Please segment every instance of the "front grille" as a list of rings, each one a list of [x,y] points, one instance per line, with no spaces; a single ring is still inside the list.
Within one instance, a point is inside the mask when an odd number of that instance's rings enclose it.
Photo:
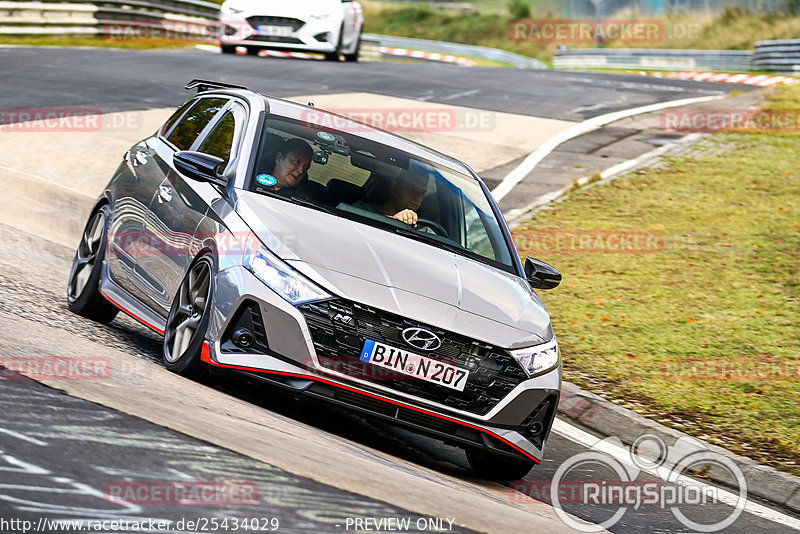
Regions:
[[[308,324],[319,361],[325,367],[343,374],[383,385],[392,389],[437,402],[450,407],[481,415],[485,414],[528,376],[514,358],[503,349],[464,336],[426,325],[358,303],[338,299],[299,306]],[[423,327],[437,334],[442,341],[441,347],[431,353],[409,348],[410,351],[468,370],[471,374],[462,392],[437,384],[413,378],[360,360],[360,352],[367,338],[401,348],[406,346],[400,333],[408,327]]]
[[[259,35],[254,35],[247,38],[248,41],[270,42],[292,44],[304,44],[302,40],[294,37],[279,36]]]
[[[258,31],[258,27],[263,25],[266,26],[289,27],[294,33],[304,25],[304,22],[295,18],[271,16],[253,16],[246,19],[249,24]]]

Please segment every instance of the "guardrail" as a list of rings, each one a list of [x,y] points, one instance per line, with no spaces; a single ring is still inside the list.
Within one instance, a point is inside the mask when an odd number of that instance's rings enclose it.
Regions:
[[[159,0],[155,1],[141,0],[91,0],[81,3],[55,2],[38,1],[34,2],[0,1],[0,34],[11,35],[64,35],[68,34],[95,35],[107,33],[109,24],[121,21],[133,24],[150,24],[166,21],[177,23],[182,22],[201,25],[214,23],[219,18],[219,5],[201,0]]]
[[[215,31],[213,26],[219,18],[219,4],[200,0],[90,0],[80,3],[49,1],[32,1],[0,0],[0,35],[99,35],[126,31],[113,25],[152,26],[167,23],[175,24],[166,31],[181,32],[175,25],[185,24],[200,37],[212,37]],[[701,70],[735,72],[747,72],[751,70],[767,70],[786,73],[800,73],[800,39],[761,41],[756,44],[755,51],[715,50],[633,49],[588,49],[556,50],[553,62],[555,68],[562,69],[604,68],[608,69],[681,70]],[[546,69],[546,65],[539,60],[503,50],[473,45],[365,33],[362,38],[368,44],[484,59],[506,63],[519,68]]]
[[[363,34],[362,39],[381,46],[429,51],[430,52],[485,59],[507,63],[519,68],[540,69],[547,69],[546,64],[534,58],[529,57],[498,49],[480,46],[401,37],[372,34]]]
[[[594,68],[660,70],[668,71],[683,70],[701,70],[735,72],[748,72],[751,68],[751,63],[754,53],[750,51],[726,50],[686,50],[664,49],[575,49],[571,50],[556,50],[553,61],[554,69],[579,69]]]
[[[800,39],[789,39],[787,40],[770,40],[760,41],[755,44],[755,50],[753,60],[753,70],[765,70],[783,73],[800,74]]]

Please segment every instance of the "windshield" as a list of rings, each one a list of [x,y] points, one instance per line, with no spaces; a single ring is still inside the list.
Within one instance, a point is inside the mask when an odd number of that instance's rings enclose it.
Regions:
[[[511,253],[487,197],[476,179],[357,135],[300,122],[270,118],[263,129],[253,175],[248,180],[248,190],[267,195],[275,196],[379,228],[478,260],[514,273]]]

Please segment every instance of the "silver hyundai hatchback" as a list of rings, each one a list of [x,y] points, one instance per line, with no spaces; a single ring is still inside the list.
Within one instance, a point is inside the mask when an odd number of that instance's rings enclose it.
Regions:
[[[544,262],[529,258],[522,265],[500,211],[480,178],[464,163],[400,137],[341,116],[222,83],[194,80],[186,88],[198,90],[155,134],[130,148],[91,212],[68,279],[68,307],[74,312],[101,322],[110,322],[120,309],[164,336],[163,357],[167,369],[195,379],[212,370],[229,370],[378,417],[463,448],[474,471],[496,479],[519,479],[539,462],[556,413],[561,383],[560,353],[548,314],[534,290],[557,287],[562,275]]]

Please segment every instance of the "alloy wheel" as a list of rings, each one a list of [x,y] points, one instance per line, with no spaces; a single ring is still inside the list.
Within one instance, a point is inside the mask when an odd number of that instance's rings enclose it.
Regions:
[[[211,288],[211,273],[209,264],[205,261],[198,261],[190,270],[179,289],[177,298],[179,299],[176,309],[167,326],[164,359],[171,364],[177,362],[189,347],[192,340],[198,332],[208,304]]]

